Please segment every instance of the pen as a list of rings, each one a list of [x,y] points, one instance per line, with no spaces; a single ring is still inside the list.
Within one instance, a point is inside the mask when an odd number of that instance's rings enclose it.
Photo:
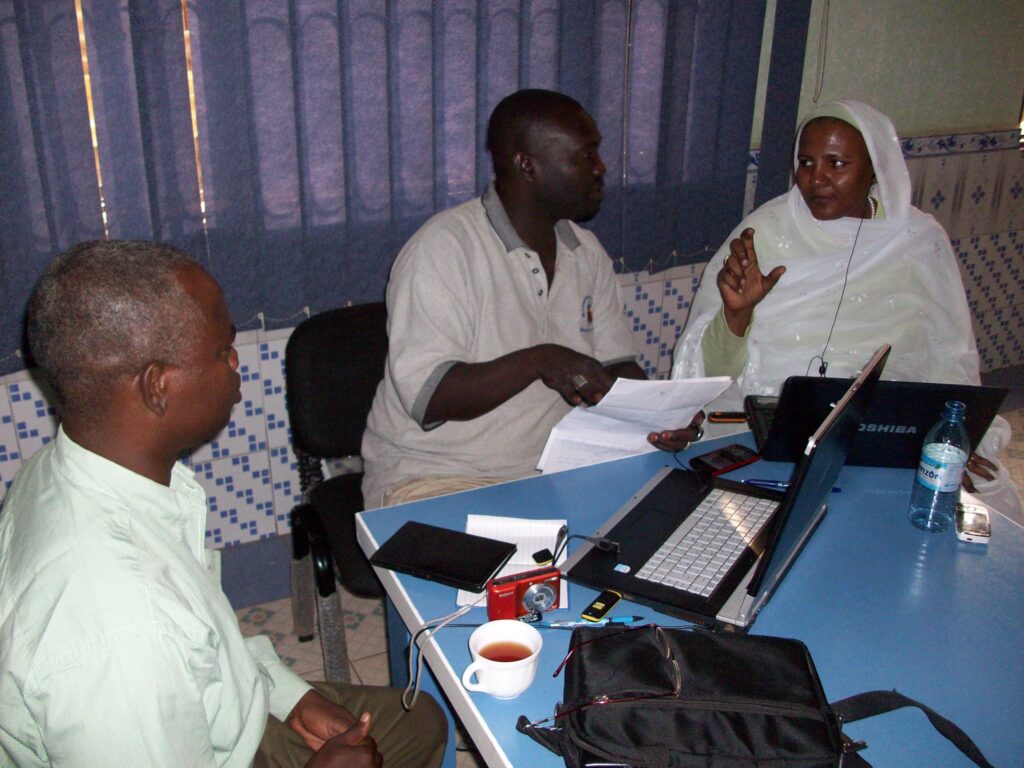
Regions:
[[[770,480],[768,479],[748,478],[741,481],[743,483],[767,489],[786,491],[792,485],[787,481]],[[832,493],[837,493],[841,492],[841,488],[837,486],[832,488]]]
[[[591,621],[581,620],[543,621],[534,623],[533,626],[541,628],[560,628],[565,629],[586,626],[600,626],[630,624],[643,621],[645,617],[632,615],[634,616],[624,616],[614,617],[610,619],[603,619],[595,622]]]

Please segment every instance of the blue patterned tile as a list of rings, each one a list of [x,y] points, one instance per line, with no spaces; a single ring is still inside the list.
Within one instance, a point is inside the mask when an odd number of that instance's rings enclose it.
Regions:
[[[928,164],[927,179],[920,202],[920,209],[934,216],[952,238],[966,237],[970,235],[970,217],[963,215],[964,179],[966,165],[964,156],[952,156],[935,158],[923,161]]]
[[[282,534],[289,533],[291,529],[290,510],[301,501],[301,491],[296,459],[290,447],[286,445],[269,448],[269,463],[271,476],[276,525],[278,532]]]
[[[19,449],[23,459],[27,459],[38,449],[52,440],[56,433],[57,423],[52,404],[52,397],[46,387],[24,375],[8,382],[7,388],[12,418]]]
[[[974,317],[987,312],[1020,304],[1024,293],[1024,232],[1018,231],[981,235],[953,241],[954,248],[959,260],[969,307]]]
[[[1001,150],[1018,149],[1020,130],[1012,130],[909,138],[901,140],[901,147],[904,155],[907,159],[920,157],[981,152],[989,152]]]
[[[693,298],[699,285],[706,264],[702,263],[675,268],[667,272],[663,290],[662,324],[658,370],[661,378],[671,373],[672,359],[676,343],[686,324]]]
[[[211,442],[195,451],[191,457],[191,463],[199,463],[222,458],[267,451],[267,433],[263,401],[263,383],[260,373],[258,344],[254,332],[246,332],[245,337],[252,337],[252,342],[246,341],[236,344],[239,360],[239,372],[242,379],[241,386],[242,400],[233,408],[230,422]]]
[[[263,452],[193,463],[197,479],[207,492],[207,545],[216,548],[231,544],[242,543],[277,534],[274,512],[274,499],[267,452]]]
[[[261,341],[259,345],[259,361],[262,393],[266,426],[267,444],[271,448],[290,445],[290,432],[286,405],[285,376],[284,364],[285,360],[285,352],[288,336],[275,331],[277,337]]]
[[[1019,230],[1024,229],[1024,153],[1017,151],[999,153],[1002,164],[1002,184],[999,191],[998,208],[995,217],[995,231]]]
[[[14,477],[22,463],[22,459],[8,395],[7,386],[0,384],[0,503],[1,503]]]
[[[663,293],[664,280],[658,278],[634,285],[624,290],[624,310],[634,338],[634,346],[640,356],[639,361],[648,376],[653,376],[657,373],[660,351]]]
[[[912,187],[911,203],[924,212],[934,216],[947,230],[955,179],[945,172],[946,158],[926,158],[924,159],[908,159],[907,165]]]
[[[986,371],[1024,363],[1024,305],[1019,304],[1014,306],[984,312],[974,316],[973,321],[981,362],[981,370]]]
[[[999,176],[1003,169],[1001,163],[994,159],[992,153],[977,153],[963,156],[962,173],[962,196],[960,200],[960,210],[957,225],[959,237],[993,233],[996,209],[992,206],[996,200],[996,186]]]

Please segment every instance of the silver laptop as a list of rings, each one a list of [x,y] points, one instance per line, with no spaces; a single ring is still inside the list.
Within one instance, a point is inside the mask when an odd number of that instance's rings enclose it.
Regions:
[[[749,628],[784,577],[827,510],[827,499],[849,452],[891,349],[884,344],[856,377],[807,442],[785,495],[672,467],[664,467],[595,533],[618,546],[599,548],[588,542],[575,551],[563,568],[568,580],[597,589],[615,589],[629,599],[700,624]]]

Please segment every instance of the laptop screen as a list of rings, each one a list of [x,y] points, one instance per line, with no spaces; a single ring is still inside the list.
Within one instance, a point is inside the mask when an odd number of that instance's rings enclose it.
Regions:
[[[765,550],[747,588],[748,595],[759,596],[770,593],[782,578],[820,518],[819,511],[827,498],[845,462],[891,348],[885,344],[875,354],[808,441],[806,450],[796,468],[788,494],[774,521]]]
[[[958,384],[893,381],[883,380],[879,382],[846,462],[847,465],[917,468],[924,437],[947,401],[958,400],[966,405],[966,424],[970,445],[977,446],[997,413],[1008,390],[1004,388]],[[849,386],[851,379],[793,376],[786,380],[778,397],[750,395],[744,400],[761,457],[766,460],[796,462],[804,452],[807,440]]]

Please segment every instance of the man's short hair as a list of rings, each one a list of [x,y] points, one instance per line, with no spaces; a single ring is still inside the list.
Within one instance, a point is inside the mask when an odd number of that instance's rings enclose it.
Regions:
[[[58,255],[45,271],[30,297],[27,316],[27,330],[30,352],[55,391],[59,404],[65,409],[101,409],[115,380],[141,372],[149,362],[181,363],[194,340],[196,323],[203,320],[202,310],[178,280],[178,273],[187,266],[199,266],[189,255],[171,246],[147,241],[114,240],[81,242]]]
[[[499,174],[506,169],[515,153],[526,147],[530,129],[535,125],[557,120],[563,115],[584,109],[577,101],[562,93],[540,89],[525,89],[513,93],[501,100],[492,112],[487,129],[486,146],[492,157],[495,173]]]

